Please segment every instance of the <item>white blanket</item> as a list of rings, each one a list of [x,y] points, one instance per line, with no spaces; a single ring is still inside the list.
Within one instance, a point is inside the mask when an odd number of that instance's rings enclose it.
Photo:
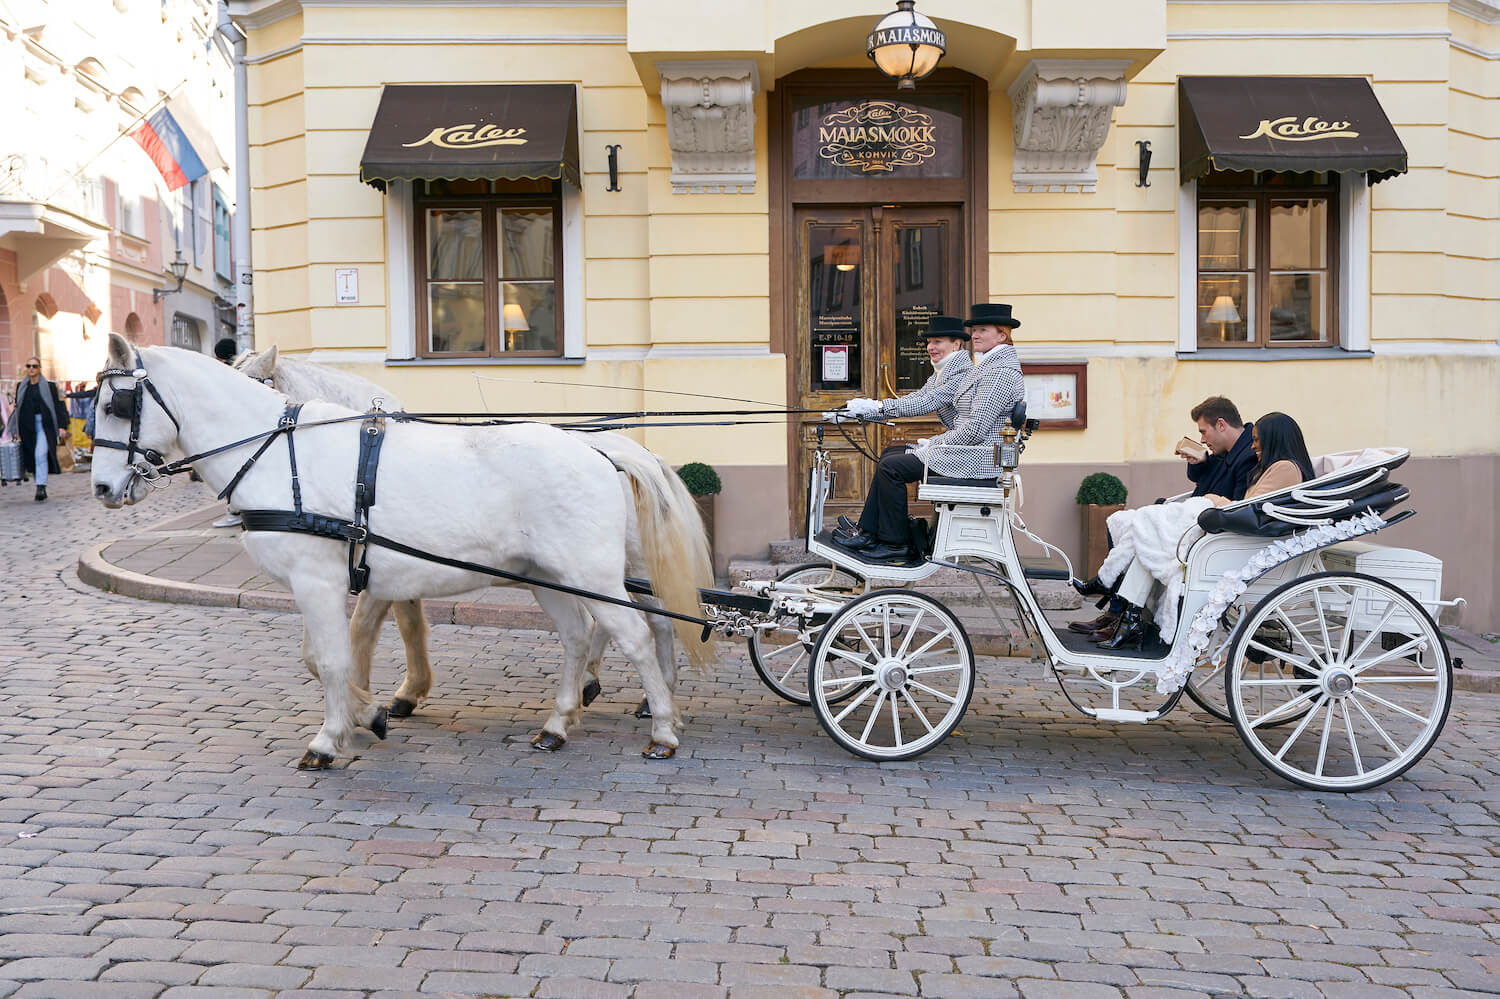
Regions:
[[[1113,585],[1135,559],[1165,588],[1154,609],[1154,617],[1165,640],[1170,641],[1176,630],[1178,607],[1183,588],[1185,564],[1178,559],[1179,541],[1184,554],[1203,532],[1197,525],[1198,514],[1213,505],[1206,497],[1193,497],[1180,502],[1167,503],[1117,512],[1109,517],[1107,522],[1114,546],[1098,571],[1099,579],[1107,585]],[[1183,535],[1192,531],[1192,536],[1184,542]]]

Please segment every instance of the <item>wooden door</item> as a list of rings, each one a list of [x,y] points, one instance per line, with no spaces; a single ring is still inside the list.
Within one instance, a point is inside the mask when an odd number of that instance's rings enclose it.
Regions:
[[[855,397],[883,398],[920,389],[932,372],[920,339],[932,314],[962,314],[962,283],[960,215],[958,207],[855,206],[802,208],[796,212],[797,251],[795,262],[798,325],[795,375],[800,409],[833,410]],[[922,418],[864,432],[851,428],[852,443],[830,427],[824,431],[836,478],[826,509],[829,522],[841,513],[857,519],[875,466],[865,454],[878,456],[884,447],[932,436],[942,429],[936,418]],[[806,473],[816,428],[809,422],[801,430],[802,451],[797,455],[797,524],[805,520]]]

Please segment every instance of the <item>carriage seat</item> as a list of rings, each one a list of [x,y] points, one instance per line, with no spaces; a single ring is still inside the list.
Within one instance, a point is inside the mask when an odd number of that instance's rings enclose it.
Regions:
[[[1004,501],[1004,493],[999,487],[997,477],[970,478],[930,475],[918,487],[918,498],[929,502],[975,504],[983,506],[997,506]]]
[[[982,488],[992,489],[997,488],[997,481],[996,477],[980,478],[966,478],[932,475],[925,480],[927,484]]]
[[[1321,522],[1350,519],[1372,510],[1380,515],[1409,498],[1409,489],[1389,480],[1390,471],[1404,463],[1410,452],[1400,448],[1376,448],[1323,455],[1312,459],[1316,478],[1285,489],[1244,501],[1202,511],[1197,523],[1207,534],[1228,533],[1276,539]]]

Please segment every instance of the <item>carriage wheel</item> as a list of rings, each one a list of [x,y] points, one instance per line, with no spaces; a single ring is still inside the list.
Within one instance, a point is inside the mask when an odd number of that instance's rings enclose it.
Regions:
[[[807,688],[807,665],[817,629],[804,627],[801,619],[795,616],[784,616],[778,620],[778,629],[773,632],[755,631],[747,641],[751,663],[764,684],[783,699],[802,706],[810,704]],[[776,581],[815,586],[834,597],[851,598],[863,592],[865,581],[854,573],[826,564],[806,564],[789,569],[776,577]]]
[[[1318,790],[1358,791],[1374,787],[1403,773],[1420,759],[1437,739],[1448,714],[1452,689],[1451,665],[1446,645],[1428,613],[1404,591],[1380,579],[1355,573],[1322,573],[1289,582],[1270,593],[1252,610],[1230,657],[1225,679],[1227,704],[1242,740],[1265,765],[1289,781]],[[1290,674],[1264,677],[1248,654],[1256,650],[1290,662]],[[1269,623],[1279,624],[1291,636],[1292,653],[1260,643],[1256,635]],[[1271,722],[1285,722],[1300,715],[1301,721],[1287,729],[1272,730]]]
[[[1197,705],[1219,720],[1229,722],[1232,718],[1226,699],[1225,671],[1231,657],[1227,649],[1222,662],[1194,668],[1187,681],[1186,692]],[[1271,655],[1256,648],[1248,652],[1248,658],[1256,668],[1254,679],[1265,680],[1309,675],[1279,655]],[[1256,636],[1257,643],[1283,652],[1293,652],[1291,634],[1278,622],[1271,622],[1260,629]],[[1228,613],[1219,630],[1212,636],[1208,648],[1215,649],[1232,633],[1241,616],[1237,606]],[[1297,721],[1311,708],[1304,704],[1300,709],[1286,711],[1265,722],[1264,727],[1274,727]]]
[[[851,601],[832,616],[819,635],[809,665],[809,685],[813,708],[822,727],[835,741],[854,754],[874,761],[912,759],[944,740],[961,721],[974,690],[974,658],[970,642],[959,620],[940,601],[921,593],[902,590],[877,590]]]

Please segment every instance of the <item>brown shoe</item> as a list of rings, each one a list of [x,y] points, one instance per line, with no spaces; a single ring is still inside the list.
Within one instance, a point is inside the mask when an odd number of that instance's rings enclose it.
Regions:
[[[1091,635],[1095,632],[1106,629],[1112,630],[1119,616],[1111,612],[1106,612],[1087,622],[1070,622],[1067,627],[1072,632]]]

